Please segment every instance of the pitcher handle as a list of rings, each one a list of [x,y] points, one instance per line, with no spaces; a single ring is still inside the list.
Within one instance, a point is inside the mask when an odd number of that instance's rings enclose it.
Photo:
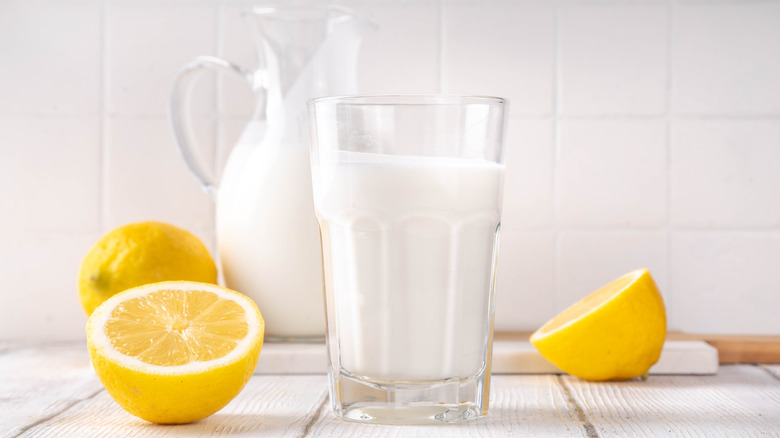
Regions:
[[[218,183],[212,179],[196,157],[191,126],[190,109],[190,90],[198,73],[210,69],[228,71],[242,76],[249,84],[252,89],[256,90],[263,87],[256,76],[247,69],[220,58],[209,56],[199,56],[181,68],[174,79],[169,97],[169,120],[172,130],[175,143],[188,169],[200,184],[205,193],[210,195],[214,193]]]

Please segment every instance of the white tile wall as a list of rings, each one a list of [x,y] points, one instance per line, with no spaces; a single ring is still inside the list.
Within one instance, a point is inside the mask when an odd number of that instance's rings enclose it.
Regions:
[[[361,92],[447,92],[500,95],[510,99],[505,200],[497,299],[496,329],[533,329],[583,295],[633,268],[649,266],[666,299],[670,328],[698,332],[780,334],[778,282],[771,274],[780,262],[780,35],[780,0],[753,1],[711,0],[602,0],[589,2],[529,0],[339,0],[376,16],[381,28],[365,38],[358,72]],[[6,0],[0,4],[0,155],[0,279],[12,293],[0,294],[0,339],[83,339],[83,317],[76,298],[76,276],[81,257],[103,232],[126,221],[162,219],[192,230],[213,247],[213,205],[185,169],[173,145],[166,118],[168,89],[177,69],[196,55],[218,55],[250,68],[257,64],[239,13],[255,3],[251,0]],[[200,152],[207,161],[227,155],[255,101],[239,78],[206,76],[196,86],[193,107]],[[321,3],[326,0],[299,0],[298,4]]]
[[[99,226],[100,172],[100,158],[99,123],[97,117],[60,119],[51,118],[39,119],[19,117],[0,116],[0,131],[2,138],[0,149],[0,161],[3,167],[0,178],[0,232],[5,231],[11,234],[15,231],[49,231],[67,233],[95,232]],[[6,251],[5,245],[1,245],[0,253]]]
[[[250,69],[257,68],[259,64],[251,35],[247,26],[242,18],[241,13],[249,9],[252,5],[244,3],[229,3],[220,5],[218,12],[219,25],[217,33],[219,56],[237,65]],[[248,83],[244,79],[237,75],[220,72],[219,87],[219,113],[226,117],[233,117],[248,119],[254,112],[255,98]]]
[[[439,91],[438,70],[439,58],[439,38],[440,26],[438,1],[420,1],[370,5],[366,5],[362,9],[375,18],[381,18],[380,28],[365,35],[362,44],[358,72],[360,92],[382,94],[435,93]]]
[[[81,259],[99,237],[99,233],[74,234],[58,232],[22,232],[10,233],[5,229],[0,233],[3,249],[0,253],[0,279],[15,279],[12,288],[7,288],[0,296],[0,307],[2,314],[0,321],[0,333],[4,339],[37,339],[49,341],[70,340],[83,338],[86,318],[77,298],[78,275]]]
[[[99,0],[71,0],[40,2],[32,2],[25,0],[4,0],[0,6],[0,56],[3,60],[0,70],[0,114],[6,115],[25,114],[60,115],[97,115],[99,110],[101,54],[100,5]]]
[[[109,125],[108,147],[105,159],[106,171],[106,184],[105,217],[109,229],[131,222],[146,220],[157,220],[169,222],[190,229],[213,229],[214,219],[213,202],[200,188],[186,168],[182,159],[173,144],[168,122],[164,120],[113,119]],[[209,122],[196,123],[195,133],[198,138],[213,139],[214,129]]]
[[[775,274],[780,263],[780,232],[736,232],[722,233],[707,231],[686,231],[674,233],[672,240],[671,268],[671,280],[677,292],[672,298],[672,314],[681,330],[697,333],[730,333],[747,334],[780,332],[780,302],[777,298],[777,293],[780,288],[780,276]]]
[[[556,254],[554,233],[550,231],[524,231],[510,223],[502,226],[496,298],[496,318],[499,328],[532,331],[541,326],[550,316],[555,314],[556,305],[555,280],[555,262]]]
[[[674,292],[668,288],[668,239],[666,231],[631,231],[571,231],[560,233],[558,244],[558,285],[556,303],[559,308],[564,308],[574,303],[582,297],[626,273],[638,268],[647,267],[664,298],[668,309],[674,296]]]
[[[553,99],[555,52],[555,10],[552,2],[503,1],[478,2],[445,1],[442,13],[441,88],[446,93],[496,95],[510,99],[512,115],[549,115],[552,111]]]
[[[667,216],[667,172],[666,123],[662,120],[566,120],[559,122],[558,176],[558,195],[559,217],[561,224],[570,227],[629,227],[648,228],[664,226]]]
[[[780,228],[780,120],[681,120],[674,123],[671,154],[672,172],[672,203],[674,224],[681,227],[724,228]]]
[[[218,142],[218,147],[219,163],[216,164],[222,170],[223,170],[233,148],[239,140],[246,125],[245,119],[228,119],[219,121],[219,133],[217,138]]]
[[[663,114],[667,108],[669,6],[662,2],[657,4],[563,5],[559,11],[560,65],[560,110],[565,115],[639,114]]]
[[[505,142],[506,153],[505,160],[506,167],[505,180],[504,205],[502,220],[509,228],[534,229],[549,229],[554,223],[553,170],[554,148],[554,123],[550,120],[511,118],[508,120],[507,135]]]
[[[677,5],[674,15],[673,56],[673,108],[676,113],[687,114],[705,114],[746,115],[767,114],[780,115],[780,90],[777,86],[780,68],[780,1],[760,2],[706,2]]]
[[[108,3],[106,10],[107,78],[107,100],[108,112],[113,115],[152,116],[166,116],[167,110],[168,94],[172,80],[180,67],[194,57],[200,55],[214,55],[216,51],[216,21],[213,1],[195,1],[115,0]],[[195,87],[193,113],[197,115],[208,115],[213,112],[215,97],[214,90],[215,86],[213,79]]]

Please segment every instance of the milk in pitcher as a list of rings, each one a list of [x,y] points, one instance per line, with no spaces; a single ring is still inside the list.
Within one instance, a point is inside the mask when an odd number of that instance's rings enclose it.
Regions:
[[[279,142],[272,131],[265,137],[256,138],[251,133],[263,133],[264,129],[250,126],[235,147],[225,168],[217,204],[216,226],[220,260],[226,285],[249,296],[260,308],[266,323],[266,336],[270,338],[320,338],[325,331],[325,317],[323,312],[322,275],[318,226],[314,213],[308,148],[306,144]]]

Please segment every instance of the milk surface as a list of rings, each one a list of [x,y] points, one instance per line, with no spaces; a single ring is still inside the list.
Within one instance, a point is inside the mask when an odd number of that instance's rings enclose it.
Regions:
[[[486,340],[490,329],[492,285],[495,253],[494,247],[500,222],[503,166],[487,161],[471,161],[460,159],[386,155],[340,151],[323,154],[314,169],[316,210],[322,236],[328,306],[329,330],[335,331],[339,344],[341,372],[378,381],[430,381],[474,376],[484,367]]]

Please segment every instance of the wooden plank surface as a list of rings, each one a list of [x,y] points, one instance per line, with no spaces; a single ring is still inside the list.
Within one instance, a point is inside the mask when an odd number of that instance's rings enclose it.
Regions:
[[[37,348],[12,348],[0,354],[0,437],[218,437],[246,436],[261,437],[490,437],[573,436],[594,437],[695,436],[706,437],[737,436],[780,437],[780,365],[724,365],[716,376],[652,376],[646,381],[597,383],[587,382],[565,375],[498,375],[493,377],[489,415],[486,419],[454,426],[388,426],[347,423],[335,417],[327,403],[326,375],[255,375],[241,394],[223,410],[204,420],[189,425],[161,426],[144,422],[124,412],[102,389],[91,368],[85,348],[81,345]]]
[[[776,437],[780,432],[780,382],[760,367],[744,365],[722,366],[717,376],[656,376],[644,381],[615,382],[607,384],[587,382],[568,376],[561,376],[565,386],[573,393],[583,412],[584,420],[592,425],[594,436],[606,437],[669,436],[735,437],[739,436]]]
[[[565,393],[557,383],[558,377],[553,375],[527,376],[517,376],[493,376],[489,413],[487,418],[463,424],[434,426],[391,426],[347,423],[338,418],[331,412],[324,413],[321,418],[311,429],[311,437],[413,437],[417,438],[502,437],[542,436],[561,437],[581,437],[585,431],[574,415]]]
[[[780,380],[780,365],[763,365],[764,370],[765,369],[777,379]]]
[[[85,345],[50,346],[45,349],[29,348],[21,348],[6,350],[0,355],[0,436],[16,436],[37,424],[47,421],[66,411],[84,400],[90,399],[103,390],[91,367]]]
[[[325,376],[294,376],[254,377],[237,398],[219,412],[201,421],[184,425],[154,425],[132,416],[121,409],[105,391],[46,422],[29,429],[24,436],[60,438],[94,438],[134,436],[148,438],[177,436],[182,437],[211,437],[220,436],[243,437],[296,437],[304,435],[305,426],[313,413],[320,409],[327,396]]]

